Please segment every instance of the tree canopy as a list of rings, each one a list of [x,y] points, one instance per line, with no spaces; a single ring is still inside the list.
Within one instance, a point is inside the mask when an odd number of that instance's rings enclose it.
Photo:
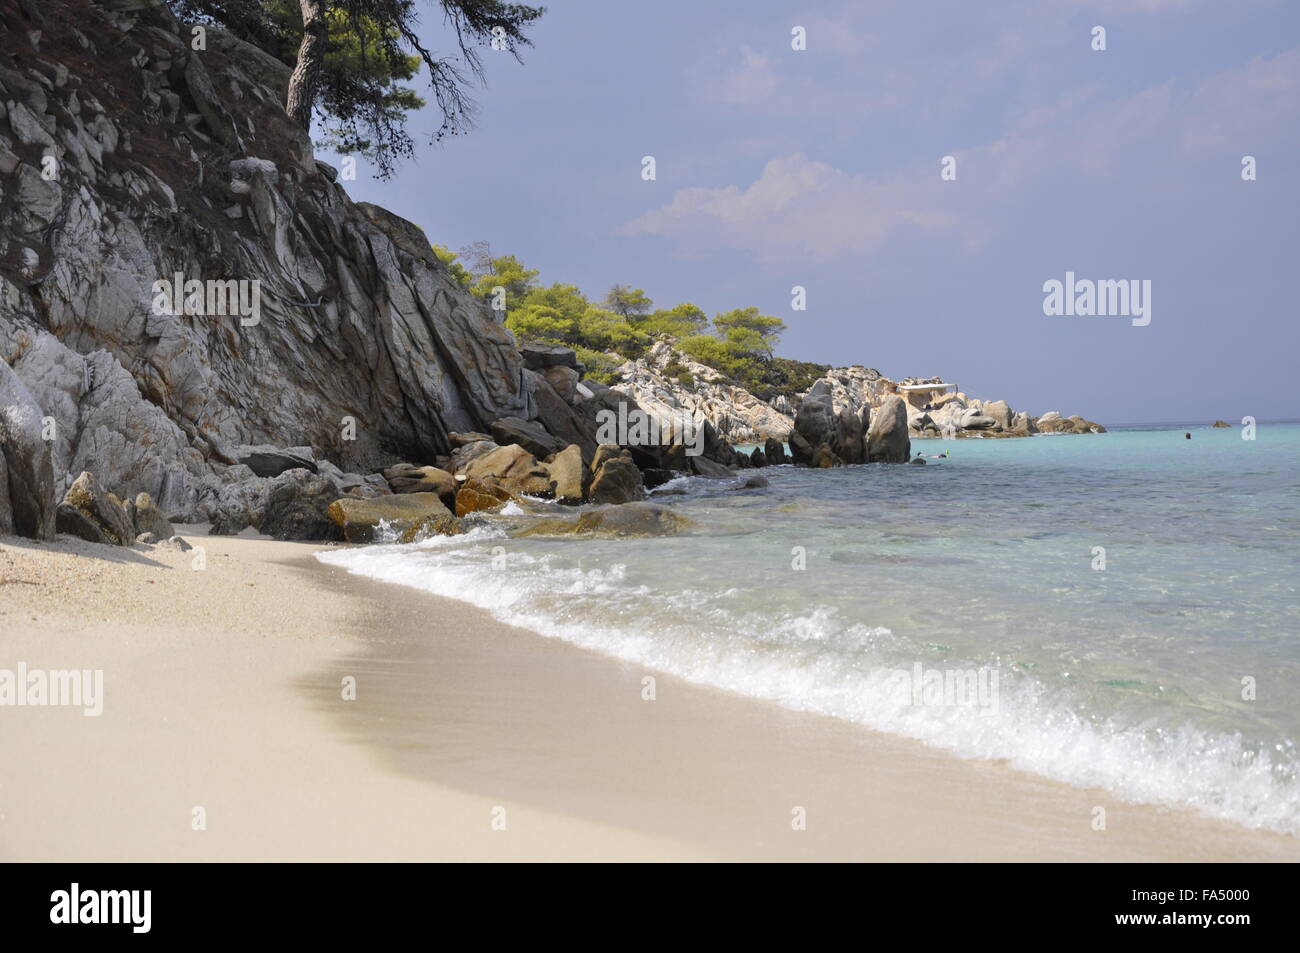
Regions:
[[[507,52],[520,61],[520,48],[532,45],[526,31],[545,12],[543,7],[493,0],[427,0],[427,5],[442,11],[448,36],[454,43],[449,54],[439,54],[425,47],[417,31],[420,24],[418,0],[167,0],[180,18],[217,24],[294,67],[285,104],[290,116],[310,131],[313,117],[320,119],[321,145],[368,158],[380,179],[391,175],[400,161],[413,155],[414,142],[406,131],[407,116],[427,103],[408,83],[424,67],[430,92],[441,114],[441,124],[430,138],[435,142],[471,130],[476,105],[467,92],[470,86],[485,79],[482,49]]]
[[[434,251],[456,280],[481,299],[492,303],[497,288],[504,289],[505,323],[520,339],[574,347],[592,379],[609,384],[618,381],[617,367],[625,360],[640,358],[657,339],[671,339],[679,350],[763,397],[807,388],[819,374],[813,372],[821,365],[805,365],[775,357],[773,351],[786,325],[781,319],[763,313],[755,306],[716,313],[711,322],[705,311],[692,303],[679,303],[671,308],[652,310],[654,304],[644,290],[621,284],[614,285],[599,302],[593,302],[576,285],[560,283],[543,286],[537,280],[539,273],[511,255],[494,256],[486,242],[475,242],[456,253],[435,244]],[[681,365],[667,370],[686,386],[693,386],[693,377]]]

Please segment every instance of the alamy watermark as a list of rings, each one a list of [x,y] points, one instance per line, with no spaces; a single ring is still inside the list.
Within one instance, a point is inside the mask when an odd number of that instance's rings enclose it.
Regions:
[[[160,279],[152,284],[153,299],[152,306],[153,312],[160,315],[239,316],[241,326],[250,327],[260,323],[260,279],[185,279],[182,273],[176,272],[172,280]]]
[[[997,712],[999,702],[999,673],[996,668],[960,669],[927,668],[917,661],[910,670],[897,670],[889,676],[888,688],[892,696],[899,704],[921,707],[958,707],[981,708]]]
[[[1043,283],[1042,289],[1044,293],[1043,314],[1049,316],[1115,316],[1130,317],[1132,326],[1143,327],[1150,325],[1152,284],[1151,279],[1104,279],[1100,280],[1076,279],[1074,271],[1066,271],[1064,282],[1053,278]]]
[[[0,707],[81,707],[85,716],[96,717],[103,713],[103,670],[57,670],[29,669],[25,662],[19,662],[16,670],[0,669]]]

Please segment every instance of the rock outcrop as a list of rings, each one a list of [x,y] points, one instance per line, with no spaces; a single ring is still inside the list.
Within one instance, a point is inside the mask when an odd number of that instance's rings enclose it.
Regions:
[[[427,462],[451,451],[450,432],[487,429],[501,417],[536,418],[523,361],[512,335],[450,277],[419,228],[378,207],[351,201],[282,107],[289,70],[267,54],[209,26],[206,51],[190,50],[189,33],[158,0],[98,6],[85,0],[56,0],[36,46],[17,25],[1,33],[0,109],[0,190],[0,358],[22,380],[41,416],[53,417],[57,436],[50,445],[58,498],[78,471],[92,470],[104,486],[128,497],[147,491],[167,517],[195,521],[214,518],[230,469],[244,461],[252,476],[273,477],[306,461],[268,460],[252,448],[307,448],[311,459],[362,472],[403,460]],[[40,175],[44,156],[53,155],[58,173],[48,181]],[[183,285],[202,281],[193,297]]]
[[[646,493],[642,476],[629,451],[614,445],[600,445],[594,458],[589,497],[593,503],[625,503],[644,500]]]
[[[910,456],[910,443],[907,424],[907,416],[903,399],[892,394],[872,416],[866,440],[866,462],[907,463]]]
[[[716,370],[693,360],[664,341],[655,343],[641,359],[624,363],[619,369],[621,379],[616,388],[631,397],[643,408],[666,423],[686,416],[700,422],[707,421],[721,437],[730,443],[763,443],[769,436],[785,442],[794,425],[792,418],[733,383]]]
[[[55,480],[50,441],[46,441],[41,411],[24,384],[7,363],[0,361],[0,535],[13,533],[42,540],[51,538],[55,534],[56,512]]]

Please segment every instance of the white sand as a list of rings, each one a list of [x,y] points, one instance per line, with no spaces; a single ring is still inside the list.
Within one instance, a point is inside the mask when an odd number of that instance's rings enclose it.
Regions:
[[[0,539],[0,667],[103,669],[104,713],[95,719],[74,708],[0,708],[0,858],[9,860],[586,859],[1300,859],[1297,839],[1123,802],[1021,774],[998,764],[963,762],[917,744],[657,675],[657,701],[641,700],[643,670],[500,624],[471,606],[352,577],[309,558],[320,546],[190,535],[205,551],[206,569],[191,569],[194,554],[138,545],[129,550],[64,539],[51,545]],[[1091,829],[1095,806],[1107,808],[1107,830]],[[356,701],[341,698],[344,676],[357,679]],[[206,830],[191,829],[195,806],[206,811]],[[792,830],[794,809],[806,810],[807,830]]]

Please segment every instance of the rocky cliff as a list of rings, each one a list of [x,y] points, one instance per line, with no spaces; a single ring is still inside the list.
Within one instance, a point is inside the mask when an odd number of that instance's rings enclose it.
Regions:
[[[427,462],[451,454],[455,432],[487,432],[502,418],[532,422],[593,454],[590,419],[523,359],[512,335],[449,276],[419,228],[383,209],[350,200],[334,169],[314,159],[309,138],[283,111],[289,69],[261,51],[209,26],[201,42],[157,0],[52,0],[42,5],[0,0],[0,357],[16,379],[0,382],[13,396],[14,422],[5,444],[6,482],[18,486],[19,472],[49,466],[58,498],[84,470],[123,499],[145,491],[175,520],[209,520],[253,506],[279,471],[250,468],[258,447],[298,448],[296,460],[364,474],[400,461]]]

